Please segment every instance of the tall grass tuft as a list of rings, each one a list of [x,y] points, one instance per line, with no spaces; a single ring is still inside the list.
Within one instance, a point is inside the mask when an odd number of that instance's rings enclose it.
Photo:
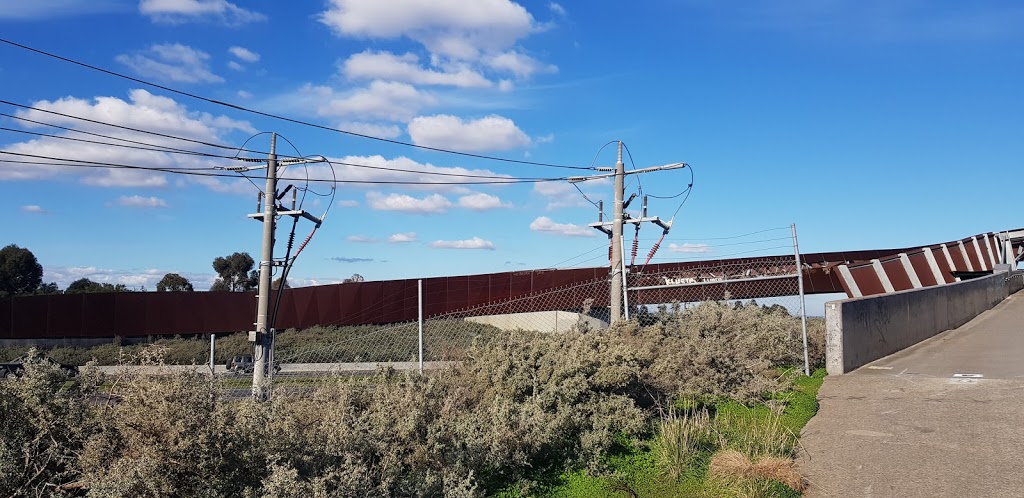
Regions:
[[[675,408],[670,409],[667,416],[663,417],[660,423],[660,459],[663,466],[672,478],[678,478],[692,465],[702,452],[714,449],[716,442],[716,435],[709,412],[705,406],[695,410],[683,410],[681,416]]]

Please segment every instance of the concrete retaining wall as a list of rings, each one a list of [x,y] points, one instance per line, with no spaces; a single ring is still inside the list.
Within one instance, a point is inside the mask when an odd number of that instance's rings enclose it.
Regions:
[[[966,281],[875,296],[827,302],[825,306],[826,332],[826,365],[829,375],[837,375],[849,372],[870,362],[894,353],[947,330],[956,329],[1024,287],[1024,275],[1020,272],[995,274]]]
[[[532,312],[466,317],[464,320],[494,326],[504,331],[527,330],[533,330],[543,332],[565,332],[571,330],[581,322],[585,323],[593,330],[600,330],[608,327],[608,323],[596,318],[574,312],[558,311],[544,311],[540,312]]]

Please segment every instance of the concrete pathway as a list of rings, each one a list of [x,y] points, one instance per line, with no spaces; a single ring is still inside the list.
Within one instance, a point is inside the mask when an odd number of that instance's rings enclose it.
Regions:
[[[961,497],[1024,497],[1024,292],[1013,295],[960,328],[942,334],[843,376],[829,376],[819,392],[820,410],[802,431],[802,453],[797,463],[812,484],[805,497],[920,497],[924,498]]]

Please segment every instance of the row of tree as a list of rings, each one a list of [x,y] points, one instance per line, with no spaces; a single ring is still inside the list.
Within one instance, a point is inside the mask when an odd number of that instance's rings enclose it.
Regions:
[[[122,284],[114,284],[97,282],[84,278],[74,281],[62,292],[55,282],[43,283],[43,268],[30,249],[11,244],[0,249],[0,297],[40,294],[62,294],[113,292],[129,292],[137,290]],[[230,255],[213,259],[212,267],[218,275],[209,291],[236,292],[253,291],[257,289],[259,280],[258,271],[254,269],[255,262],[249,254],[244,252],[236,252]],[[194,290],[193,284],[186,278],[177,273],[166,273],[156,286],[157,291],[190,292]],[[355,274],[344,280],[344,283],[365,281],[361,275]],[[278,279],[272,283],[272,289],[277,289],[283,283]],[[285,281],[284,288],[290,287]]]

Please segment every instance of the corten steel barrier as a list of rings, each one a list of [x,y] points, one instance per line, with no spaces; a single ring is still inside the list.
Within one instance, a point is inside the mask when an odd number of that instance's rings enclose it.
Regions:
[[[131,292],[13,297],[0,300],[0,339],[33,339],[135,337],[238,332],[252,329],[256,303],[255,294],[250,292]],[[348,325],[392,323],[415,320],[417,316],[417,279],[361,282],[289,289],[284,291],[276,325],[278,329],[308,327],[321,324]],[[560,299],[559,288],[608,277],[607,267],[577,269],[539,270],[424,279],[424,316],[436,316],[538,293],[549,293],[542,309],[516,309],[515,312],[579,308],[575,294],[568,292]],[[711,282],[685,290],[685,296],[677,290],[670,293],[673,298],[720,299],[725,289],[735,298],[769,297],[743,283]],[[843,292],[835,274],[814,261],[823,261],[809,254],[804,261],[807,293]],[[678,270],[684,276],[687,268],[704,267],[716,261],[650,264],[643,273],[656,275]],[[660,303],[670,294],[662,291],[639,291],[634,304]],[[513,311],[500,305],[485,308],[490,315]],[[630,285],[645,285],[645,275],[641,274],[630,280]],[[595,300],[592,306],[607,306],[607,291],[602,299]],[[723,260],[721,264],[736,264],[737,260]]]
[[[0,300],[0,339],[39,339],[133,337],[241,332],[253,329],[256,301],[254,293],[200,292],[140,292],[13,297]],[[276,326],[279,330],[327,324],[338,325],[380,324],[413,321],[417,318],[417,279],[336,284],[284,290]],[[502,305],[484,306],[538,293],[550,294],[537,309],[517,309],[513,312],[579,309],[575,294],[557,289],[608,277],[608,267],[537,270],[424,279],[424,316],[436,316],[460,310],[486,308],[488,314],[503,314]],[[889,260],[901,253],[918,253],[920,248],[802,254],[805,294],[849,292],[836,267],[872,260]],[[796,290],[778,286],[769,289],[756,284],[727,281],[743,275],[719,275],[724,280],[703,282],[687,289],[630,291],[631,304],[655,304],[673,300],[721,299],[726,291],[734,299],[771,297],[786,292],[796,295]],[[766,257],[652,264],[632,270],[628,280],[631,287],[657,286],[665,276],[676,271],[680,278],[703,278],[691,272],[716,266],[754,268],[754,273],[793,272],[794,268],[758,269],[757,262]],[[591,305],[607,306],[607,292]],[[957,249],[959,259],[953,258],[957,267],[963,263],[963,254]]]
[[[838,274],[844,291],[851,298],[877,295],[952,283],[957,280],[956,276],[966,274],[977,276],[991,271],[1002,261],[1012,261],[1011,268],[1015,266],[1015,258],[1012,254],[1007,258],[1001,253],[1005,250],[996,234],[986,233],[946,243],[914,248],[839,265],[835,269]],[[1019,242],[1014,242],[1009,249],[1019,251]]]

